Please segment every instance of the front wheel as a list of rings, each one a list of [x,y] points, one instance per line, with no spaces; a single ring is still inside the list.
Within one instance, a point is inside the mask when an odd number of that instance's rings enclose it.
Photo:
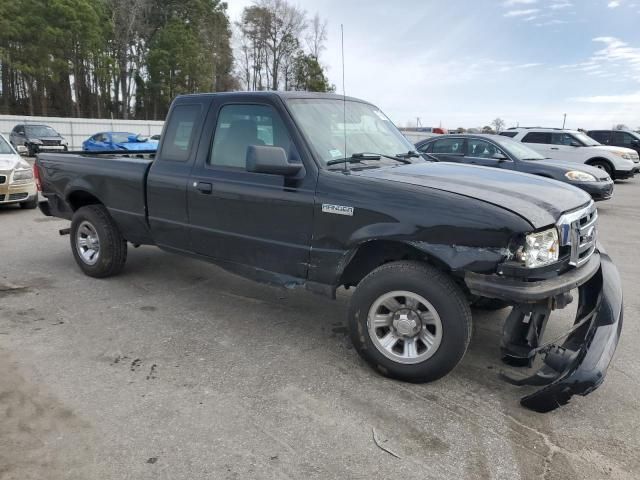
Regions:
[[[92,277],[101,278],[116,275],[121,271],[125,264],[127,256],[127,244],[119,229],[105,207],[101,205],[91,205],[79,208],[73,215],[70,234],[71,247],[75,260],[85,274]]]
[[[615,174],[613,168],[610,163],[604,160],[594,160],[594,161],[590,163],[590,165],[602,170],[606,171],[607,174],[613,179],[615,179]]]
[[[389,263],[377,268],[361,281],[353,295],[349,310],[349,323],[351,340],[360,355],[383,375],[410,382],[428,382],[438,379],[450,372],[464,356],[471,337],[471,313],[465,296],[450,277],[431,266],[420,262],[400,261]]]

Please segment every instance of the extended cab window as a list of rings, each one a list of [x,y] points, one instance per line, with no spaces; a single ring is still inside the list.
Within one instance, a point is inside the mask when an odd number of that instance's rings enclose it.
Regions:
[[[284,148],[291,160],[295,161],[294,148],[287,130],[279,115],[273,107],[265,105],[227,105],[222,107],[219,114],[209,161],[209,165],[245,169],[247,150],[249,146],[276,146]]]
[[[522,140],[523,143],[532,143],[547,144],[551,144],[551,133],[547,132],[531,132],[526,134]]]
[[[434,142],[433,151],[432,153],[437,154],[446,154],[463,155],[464,153],[463,149],[464,143],[464,139],[442,139]]]
[[[172,110],[163,143],[161,157],[164,160],[177,161],[186,161],[189,157],[194,140],[194,128],[201,112],[201,105],[178,105]]]

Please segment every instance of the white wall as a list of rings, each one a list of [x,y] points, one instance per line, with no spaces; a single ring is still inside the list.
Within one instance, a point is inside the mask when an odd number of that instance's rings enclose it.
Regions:
[[[73,118],[0,115],[0,132],[9,140],[9,134],[16,124],[25,123],[32,123],[45,124],[50,126],[60,133],[63,137],[69,141],[70,149],[80,149],[83,141],[94,134],[103,131],[118,131],[136,133],[145,136],[149,136],[161,133],[164,121],[119,120]]]

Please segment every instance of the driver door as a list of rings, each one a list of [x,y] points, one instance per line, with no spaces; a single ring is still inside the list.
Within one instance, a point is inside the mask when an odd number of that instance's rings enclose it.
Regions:
[[[248,266],[255,269],[283,274],[306,279],[311,242],[316,174],[311,159],[301,158],[298,140],[293,131],[293,126],[282,118],[275,106],[267,103],[242,104],[229,101],[225,103],[214,102],[206,130],[213,133],[200,148],[204,154],[199,156],[190,178],[187,193],[192,247],[196,253],[222,261]],[[305,169],[297,176],[292,178],[281,175],[249,172],[246,167],[247,148],[252,145],[277,146],[286,150],[290,162],[302,162]]]

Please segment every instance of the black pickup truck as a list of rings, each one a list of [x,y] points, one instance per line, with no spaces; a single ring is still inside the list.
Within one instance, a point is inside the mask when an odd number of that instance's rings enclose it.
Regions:
[[[503,360],[513,366],[540,367],[533,375],[508,379],[514,384],[544,386],[520,400],[525,407],[546,412],[568,402],[573,394],[585,395],[600,385],[616,348],[622,324],[622,294],[618,271],[596,240],[597,212],[588,194],[550,179],[480,167],[425,161],[379,109],[365,101],[326,94],[257,92],[190,95],[177,98],[170,109],[157,154],[135,159],[121,154],[42,153],[33,167],[46,201],[39,205],[43,213],[71,220],[71,251],[84,274],[100,278],[117,274],[125,265],[128,244],[146,244],[209,261],[252,279],[292,288],[299,286],[334,297],[337,287],[355,287],[347,313],[352,341],[360,355],[382,374],[405,381],[428,382],[446,375],[462,360],[472,335],[471,305],[493,309],[511,306],[501,344]],[[569,305],[575,288],[579,294],[576,322],[561,341],[543,344],[542,335],[552,311]]]

